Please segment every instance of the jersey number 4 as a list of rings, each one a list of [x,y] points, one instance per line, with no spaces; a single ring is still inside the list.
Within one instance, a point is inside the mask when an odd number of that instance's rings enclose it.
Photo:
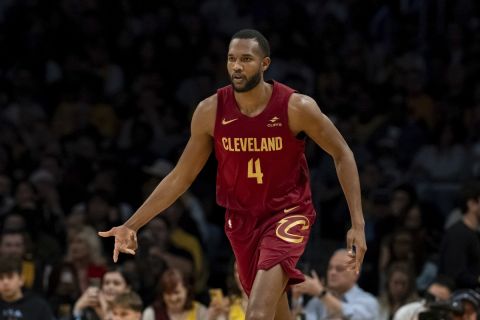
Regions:
[[[263,184],[263,174],[261,170],[260,160],[261,159],[257,158],[254,163],[253,158],[248,161],[248,169],[247,174],[248,178],[256,178],[257,182],[257,184]]]

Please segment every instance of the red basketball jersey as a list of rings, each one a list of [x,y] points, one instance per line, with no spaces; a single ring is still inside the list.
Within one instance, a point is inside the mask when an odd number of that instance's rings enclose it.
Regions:
[[[218,89],[217,94],[218,101],[215,128],[214,132],[215,152],[218,162],[216,196],[218,204],[226,208],[235,210],[248,211],[254,214],[261,214],[267,212],[274,212],[311,199],[308,167],[304,153],[305,142],[295,137],[289,128],[288,121],[288,101],[294,90],[280,83],[273,81],[273,88],[271,97],[265,109],[258,115],[254,117],[249,117],[241,113],[234,97],[233,89],[231,85]]]

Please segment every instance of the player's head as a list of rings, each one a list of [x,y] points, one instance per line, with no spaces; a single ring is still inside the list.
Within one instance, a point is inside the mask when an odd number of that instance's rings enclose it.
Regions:
[[[142,312],[142,301],[140,297],[134,291],[130,291],[121,294],[116,297],[112,303],[111,307],[112,311],[112,320],[140,320]]]
[[[231,39],[229,46],[227,67],[232,85],[236,92],[246,92],[257,86],[263,79],[263,74],[268,68],[270,64],[270,47],[266,38],[258,31],[250,29],[243,29],[234,34]]]
[[[258,48],[261,52],[262,58],[265,57],[270,57],[270,48],[268,40],[259,31],[252,29],[242,29],[234,34],[231,39],[231,40],[238,39],[247,39],[256,41]]]

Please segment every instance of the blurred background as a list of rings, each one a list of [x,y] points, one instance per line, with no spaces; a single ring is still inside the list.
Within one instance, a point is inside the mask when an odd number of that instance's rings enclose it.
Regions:
[[[0,253],[18,255],[30,266],[30,280],[24,286],[53,301],[65,270],[71,270],[72,302],[91,284],[91,280],[102,277],[111,261],[112,239],[99,239],[95,233],[124,222],[171,169],[188,139],[190,117],[198,102],[215,93],[217,88],[228,84],[226,57],[230,36],[241,28],[256,28],[270,40],[272,64],[265,78],[281,81],[314,98],[340,130],[355,153],[361,179],[368,250],[359,286],[379,297],[386,289],[384,272],[398,259],[411,264],[417,290],[423,290],[438,273],[440,247],[447,228],[462,219],[458,194],[464,182],[480,178],[480,2],[473,0],[321,0],[272,1],[194,0],[0,0],[0,226],[3,234]],[[227,288],[233,265],[232,252],[223,232],[223,209],[215,205],[215,160],[213,156],[190,190],[165,213],[139,232],[140,249],[135,257],[122,256],[119,263],[132,278],[133,286],[148,306],[154,299],[158,281],[165,268],[175,266],[191,278],[197,299],[207,304],[207,288]],[[319,214],[300,267],[306,272],[315,269],[323,273],[332,251],[344,245],[349,215],[331,157],[310,142],[307,148],[315,206]],[[20,240],[5,244],[6,238],[20,234]]]

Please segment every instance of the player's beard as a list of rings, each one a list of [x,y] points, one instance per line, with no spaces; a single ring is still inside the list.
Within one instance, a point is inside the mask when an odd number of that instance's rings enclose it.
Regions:
[[[245,84],[241,87],[236,86],[233,80],[233,74],[230,79],[232,86],[235,92],[237,92],[241,93],[250,91],[258,85],[262,78],[261,75],[261,71],[259,70],[258,72],[251,77],[250,78],[246,78],[246,80]]]

